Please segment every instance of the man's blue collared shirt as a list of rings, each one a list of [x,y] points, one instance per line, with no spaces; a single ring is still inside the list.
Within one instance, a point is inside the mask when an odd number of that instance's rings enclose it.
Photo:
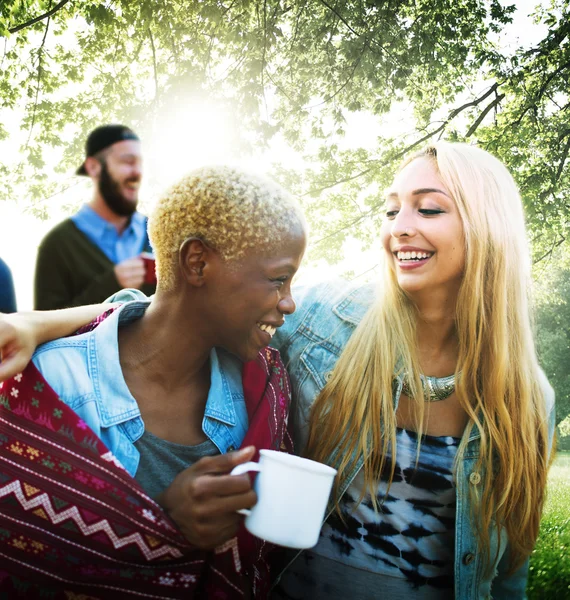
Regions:
[[[139,212],[133,213],[129,223],[120,235],[115,226],[104,219],[99,215],[88,205],[85,205],[71,218],[79,230],[87,236],[113,263],[117,264],[127,259],[133,258],[149,247],[147,232],[147,218]]]
[[[128,389],[120,367],[118,343],[118,327],[141,318],[149,305],[149,301],[126,303],[104,320],[95,330],[81,335],[55,340],[39,347],[33,357],[33,362],[60,398],[74,410],[101,439],[132,476],[136,473],[140,456],[133,443],[144,433],[144,424],[137,402]],[[243,391],[241,372],[242,366],[238,358],[220,349],[212,349],[210,357],[211,382],[202,427],[203,431],[222,453],[238,448],[242,442],[248,427],[248,420]]]

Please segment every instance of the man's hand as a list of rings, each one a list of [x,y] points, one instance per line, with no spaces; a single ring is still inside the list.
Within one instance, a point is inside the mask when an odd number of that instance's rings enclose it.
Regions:
[[[201,549],[208,550],[216,547],[235,536],[242,518],[237,510],[251,507],[257,502],[257,498],[247,474],[236,476],[228,475],[234,467],[252,459],[256,449],[251,446],[238,451],[201,459],[178,475],[170,486],[157,499],[177,524],[188,541],[193,545]]]
[[[23,315],[17,314],[0,314],[0,381],[4,381],[9,378],[23,371],[30,360],[37,344],[33,323]]]
[[[139,289],[143,284],[145,276],[145,268],[143,259],[139,256],[126,260],[114,266],[114,270],[116,278],[122,288],[134,288]]]

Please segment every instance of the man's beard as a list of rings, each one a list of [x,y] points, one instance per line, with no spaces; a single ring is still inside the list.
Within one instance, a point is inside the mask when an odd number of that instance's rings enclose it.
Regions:
[[[101,161],[101,170],[98,184],[99,192],[107,205],[117,216],[130,216],[136,211],[138,200],[132,201],[125,198],[121,192],[120,185],[110,174],[104,161]]]

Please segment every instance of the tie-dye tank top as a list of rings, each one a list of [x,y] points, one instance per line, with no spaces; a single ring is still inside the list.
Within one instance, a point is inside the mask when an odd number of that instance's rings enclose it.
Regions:
[[[317,547],[302,553],[283,575],[275,597],[299,600],[304,598],[333,600],[349,598],[353,600],[373,598],[440,600],[453,598],[453,579],[456,496],[452,470],[460,438],[427,436],[422,437],[419,460],[416,466],[417,434],[398,428],[396,438],[396,463],[393,481],[387,496],[386,491],[391,462],[389,457],[378,487],[379,512],[375,512],[369,494],[357,505],[364,483],[362,470],[342,498],[343,521],[334,513],[324,526]]]

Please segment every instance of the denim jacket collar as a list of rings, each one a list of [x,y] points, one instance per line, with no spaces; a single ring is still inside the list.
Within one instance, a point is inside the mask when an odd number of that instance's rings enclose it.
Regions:
[[[368,286],[356,288],[338,303],[334,306],[332,310],[339,318],[356,326],[358,325],[370,307],[370,291]]]
[[[138,405],[125,382],[120,363],[118,345],[118,325],[127,323],[142,317],[148,306],[148,301],[124,304],[100,324],[93,332],[88,343],[89,351],[90,373],[102,426],[109,427],[140,416]]]
[[[238,359],[221,349],[212,349],[210,353],[210,359],[211,381],[205,412],[205,417],[212,418],[232,426],[236,425],[237,421],[237,417],[232,395],[232,390],[242,389],[241,370],[241,364]],[[234,382],[233,386],[230,381]]]

